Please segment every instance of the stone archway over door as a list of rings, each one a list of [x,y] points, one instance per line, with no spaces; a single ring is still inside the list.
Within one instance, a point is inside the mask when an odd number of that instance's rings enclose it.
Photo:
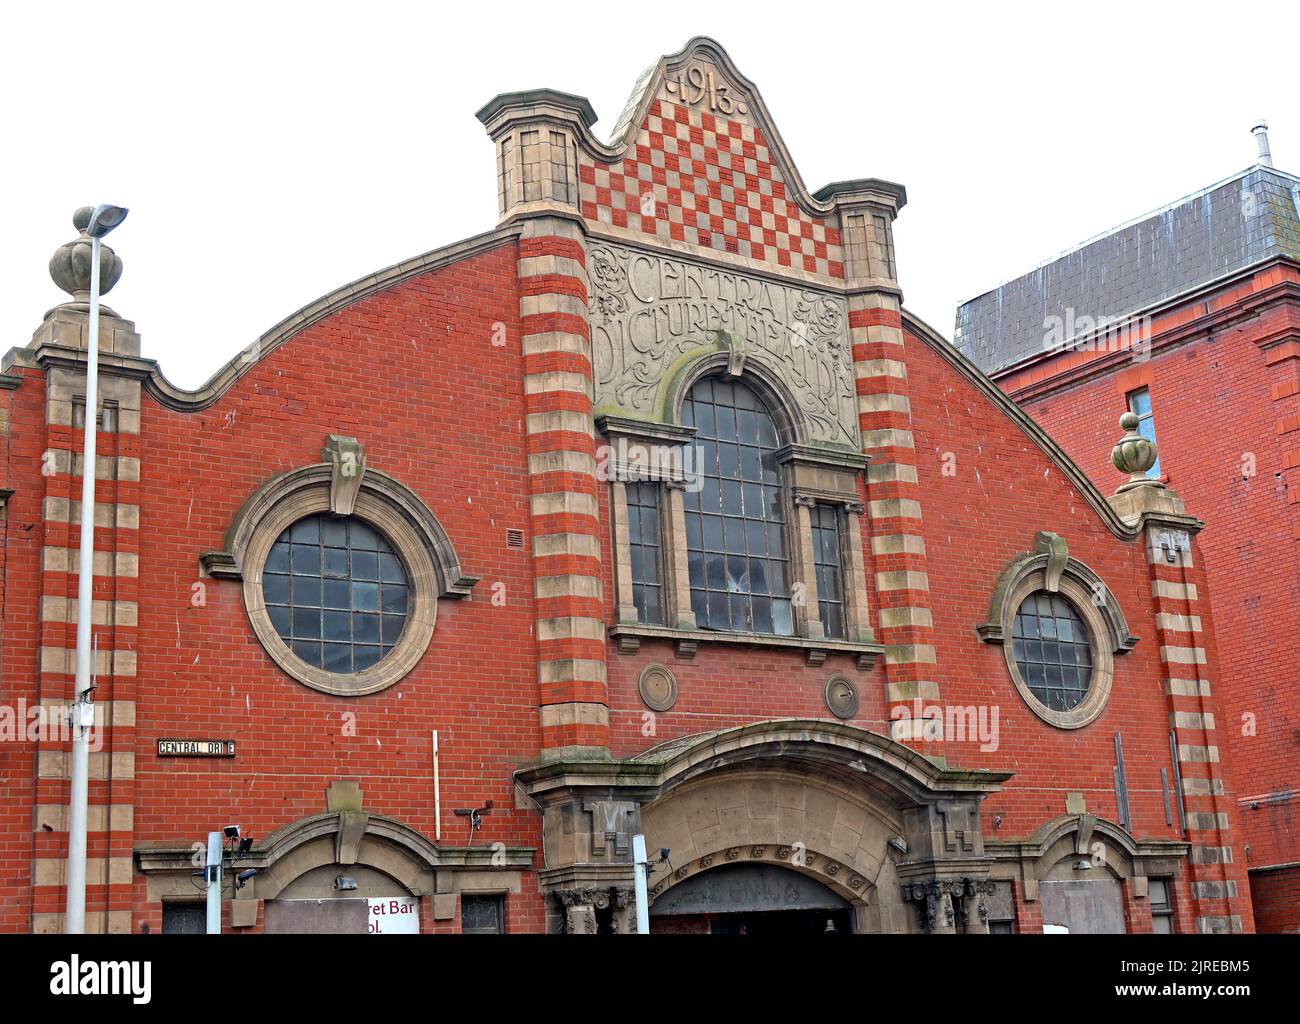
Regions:
[[[308,870],[294,878],[272,898],[265,900],[264,931],[269,934],[360,934],[419,933],[420,901],[418,894],[383,870],[360,863],[342,865],[332,861]],[[335,883],[341,876],[354,888],[340,889]]]
[[[733,861],[704,870],[664,892],[651,907],[651,932],[774,935],[785,936],[853,932],[853,904],[812,877],[775,864]]]
[[[779,884],[768,893],[777,900],[763,904],[764,912],[801,912],[803,899],[820,889],[826,893],[825,905],[851,908],[852,932],[908,931],[912,919],[903,903],[894,859],[887,856],[890,838],[904,833],[903,814],[880,794],[863,786],[811,771],[791,759],[763,760],[710,772],[674,788],[642,809],[642,820],[649,849],[668,848],[671,870],[652,880],[652,918],[661,900],[672,901],[675,888],[729,867],[745,866],[801,875],[812,887],[792,885],[784,889],[789,898],[781,902]]]
[[[644,834],[648,851],[669,850],[668,858],[650,877],[651,903],[688,878],[725,863],[766,863],[811,877],[851,905],[855,932],[987,931],[981,907],[989,870],[979,814],[980,802],[1010,777],[1009,773],[945,768],[886,736],[840,722],[803,719],[776,719],[668,740],[628,760],[551,760],[516,773],[521,792],[541,807],[547,867],[540,874],[552,906],[551,930],[577,934],[598,931],[601,912],[616,905],[612,930],[629,932],[634,926],[632,837]]]

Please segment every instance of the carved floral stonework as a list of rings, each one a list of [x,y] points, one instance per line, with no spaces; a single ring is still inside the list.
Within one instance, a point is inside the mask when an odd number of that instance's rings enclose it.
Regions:
[[[587,259],[591,295],[589,307],[597,409],[639,418],[661,420],[667,418],[665,384],[686,356],[726,350],[731,374],[742,372],[747,359],[759,362],[788,387],[807,425],[808,441],[860,450],[846,304],[836,296],[681,259],[660,256],[612,244],[592,246]]]
[[[908,883],[903,885],[903,899],[920,905],[927,930],[951,927],[959,920],[968,927],[973,924],[973,916],[977,914],[981,923],[986,925],[988,914],[985,898],[996,892],[994,883],[986,879],[957,878]]]

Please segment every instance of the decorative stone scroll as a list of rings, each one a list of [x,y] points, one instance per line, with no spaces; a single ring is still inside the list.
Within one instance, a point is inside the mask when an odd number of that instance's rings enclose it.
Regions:
[[[366,459],[363,446],[356,438],[337,435],[328,435],[321,459],[331,465],[330,509],[333,514],[340,516],[352,516],[366,466]]]
[[[590,317],[597,411],[663,422],[671,418],[666,385],[676,371],[698,356],[717,351],[727,352],[729,373],[742,373],[747,359],[757,362],[783,382],[799,406],[810,442],[860,451],[846,306],[841,297],[686,260],[657,255],[613,244],[591,247],[587,263],[591,286]]]

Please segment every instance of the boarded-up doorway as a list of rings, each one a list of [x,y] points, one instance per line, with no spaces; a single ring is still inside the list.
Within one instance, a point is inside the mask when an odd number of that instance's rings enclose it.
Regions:
[[[1097,878],[1088,880],[1044,881],[1039,884],[1039,900],[1045,931],[1058,934],[1063,927],[1071,934],[1119,934],[1125,932],[1123,899],[1120,881],[1112,878]]]

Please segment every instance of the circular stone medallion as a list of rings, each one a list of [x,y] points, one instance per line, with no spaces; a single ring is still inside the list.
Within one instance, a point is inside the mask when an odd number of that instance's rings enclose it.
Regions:
[[[662,712],[670,710],[676,703],[678,696],[678,684],[672,672],[661,664],[649,664],[641,672],[638,679],[638,692],[645,705],[653,711]]]
[[[844,675],[836,674],[828,680],[825,689],[825,701],[832,714],[841,719],[852,719],[859,709],[859,697],[854,683]]]

